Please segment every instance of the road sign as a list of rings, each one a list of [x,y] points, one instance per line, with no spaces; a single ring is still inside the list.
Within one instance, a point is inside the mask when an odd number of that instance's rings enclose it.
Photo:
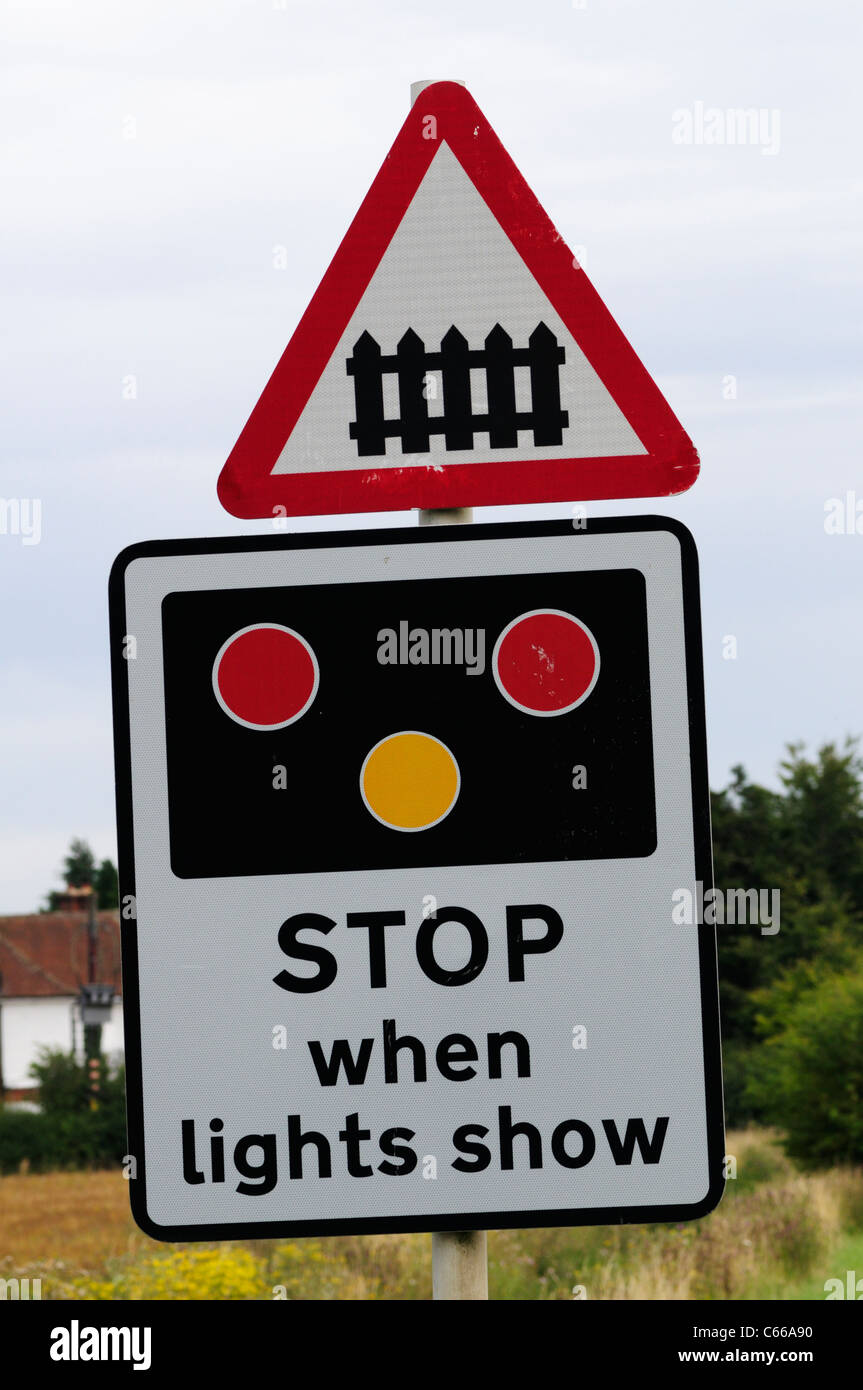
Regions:
[[[665,495],[683,492],[697,478],[698,458],[688,436],[469,94],[458,83],[440,82],[423,89],[222,471],[218,495],[229,512],[244,517]]]
[[[122,552],[111,575],[111,607],[127,1048],[133,1213],[147,1232],[167,1240],[359,1230],[417,1230],[684,1219],[707,1212],[721,1195],[723,1154],[714,932],[707,925],[678,926],[674,904],[711,880],[696,554],[690,534],[675,520],[644,518],[573,525],[545,523],[146,543]]]

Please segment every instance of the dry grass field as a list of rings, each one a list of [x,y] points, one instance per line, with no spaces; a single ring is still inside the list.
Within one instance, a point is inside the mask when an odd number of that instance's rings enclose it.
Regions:
[[[680,1225],[503,1231],[490,1233],[490,1295],[497,1299],[702,1299],[824,1297],[824,1281],[843,1276],[848,1260],[858,1258],[863,1274],[863,1172],[846,1169],[803,1175],[794,1169],[768,1132],[751,1130],[728,1136],[728,1150],[736,1159],[737,1171],[718,1210],[702,1222]],[[0,1277],[42,1278],[42,1298],[125,1299],[425,1299],[431,1296],[430,1243],[428,1236],[383,1236],[171,1246],[152,1241],[130,1219],[126,1182],[114,1172],[76,1172],[0,1177]]]

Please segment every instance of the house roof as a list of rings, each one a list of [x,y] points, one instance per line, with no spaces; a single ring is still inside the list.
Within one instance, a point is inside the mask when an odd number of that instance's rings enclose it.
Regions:
[[[0,998],[77,996],[82,983],[88,980],[88,935],[86,914],[76,911],[68,913],[50,913],[0,918]],[[96,981],[113,985],[117,993],[121,992],[119,920],[117,912],[101,912],[96,915]]]

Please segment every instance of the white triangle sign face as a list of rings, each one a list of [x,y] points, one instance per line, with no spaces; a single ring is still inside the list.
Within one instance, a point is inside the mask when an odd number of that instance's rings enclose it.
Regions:
[[[423,91],[222,472],[219,496],[230,512],[244,517],[668,494],[683,491],[697,477],[698,461],[691,442],[464,88],[442,82]]]
[[[438,352],[445,333],[455,325],[473,349],[481,349],[490,330],[499,322],[516,346],[527,347],[530,334],[543,322],[566,352],[558,373],[561,399],[567,401],[569,420],[558,445],[534,445],[530,428],[518,430],[518,445],[495,449],[496,464],[535,458],[615,456],[647,453],[639,439],[446,143],[442,141],[428,170],[272,471],[278,474],[357,469],[357,448],[344,424],[356,420],[355,387],[345,368],[362,333],[369,332],[389,356],[409,326],[430,351]],[[430,461],[426,453],[405,453],[399,437],[388,437],[376,467],[426,466]],[[439,369],[427,372],[424,386],[430,419],[444,421],[446,406],[444,373]],[[474,447],[446,450],[445,465],[475,463],[477,447],[489,455],[489,429],[476,431]],[[488,413],[487,384],[482,368],[471,369],[471,404],[475,414]],[[386,419],[400,419],[398,375],[388,372],[382,381]],[[531,400],[529,367],[514,367],[516,406],[529,415]]]

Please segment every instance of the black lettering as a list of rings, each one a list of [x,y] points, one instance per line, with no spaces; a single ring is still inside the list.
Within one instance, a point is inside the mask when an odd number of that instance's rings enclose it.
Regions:
[[[325,1057],[321,1043],[315,1040],[307,1042],[319,1081],[322,1086],[333,1086],[337,1084],[340,1070],[343,1066],[347,1083],[351,1085],[364,1084],[366,1077],[373,1045],[373,1038],[363,1038],[360,1043],[355,1059],[348,1039],[333,1040],[329,1060]]]
[[[597,1146],[593,1130],[585,1123],[577,1120],[563,1121],[552,1133],[551,1145],[553,1156],[561,1166],[575,1169],[585,1166],[593,1157]],[[579,1154],[573,1156],[568,1153],[565,1145],[566,1137],[571,1132],[579,1133],[582,1142]]]
[[[196,1168],[196,1157],[194,1120],[189,1119],[181,1121],[182,1149],[182,1164],[184,1180],[189,1184],[199,1184],[205,1182],[205,1174]]]
[[[405,926],[405,912],[392,911],[386,912],[348,913],[346,923],[348,928],[369,930],[369,955],[370,987],[375,988],[384,988],[387,982],[384,928],[388,926]]]
[[[622,1141],[614,1120],[603,1120],[602,1123],[615,1164],[626,1166],[632,1163],[636,1143],[643,1161],[646,1165],[659,1163],[670,1117],[659,1117],[656,1121],[652,1137],[648,1139],[644,1120],[640,1118],[631,1118],[627,1120],[625,1133]]]
[[[478,1061],[478,1054],[475,1045],[468,1036],[460,1034],[450,1034],[441,1040],[436,1050],[436,1063],[442,1075],[447,1079],[458,1081],[470,1079],[476,1076],[476,1068],[463,1064]]]
[[[481,921],[474,913],[459,907],[438,908],[434,917],[424,919],[417,934],[416,951],[418,961],[425,975],[434,982],[446,986],[458,986],[473,980],[482,970],[487,960],[489,948],[487,934]],[[436,932],[441,925],[449,921],[458,922],[468,930],[471,942],[471,955],[467,963],[458,971],[445,971],[438,964],[434,955],[433,945]]]
[[[301,1115],[288,1115],[288,1124],[289,1177],[301,1179],[303,1175],[302,1149],[309,1143],[315,1146],[318,1156],[318,1175],[322,1178],[330,1178],[332,1174],[330,1145],[324,1135],[315,1131],[309,1131],[303,1134],[301,1127]]]
[[[371,1165],[363,1163],[360,1148],[361,1143],[371,1138],[371,1131],[359,1128],[359,1118],[358,1111],[346,1116],[345,1129],[339,1132],[339,1138],[346,1146],[347,1165],[349,1174],[355,1177],[372,1176],[374,1171]]]
[[[420,1040],[410,1035],[396,1037],[395,1020],[388,1019],[383,1021],[384,1077],[386,1083],[394,1083],[398,1081],[398,1073],[397,1052],[403,1048],[409,1048],[413,1058],[414,1082],[425,1082],[427,1078],[425,1050]]]
[[[224,1123],[219,1117],[210,1121],[210,1128],[212,1132],[210,1141],[211,1155],[212,1181],[221,1183],[225,1181],[224,1149],[224,1140],[219,1133],[223,1128]]]
[[[546,953],[556,948],[563,936],[563,922],[558,913],[548,906],[540,905],[520,905],[506,908],[506,930],[510,981],[524,982],[524,959],[527,954]],[[547,929],[544,936],[525,938],[522,930],[526,920],[538,920],[545,923]]]
[[[285,969],[274,977],[274,982],[283,989],[298,993],[310,993],[325,989],[335,980],[337,973],[337,964],[333,954],[320,946],[297,941],[298,933],[304,929],[317,931],[327,934],[336,926],[334,921],[316,913],[301,913],[288,918],[281,926],[278,933],[278,945],[284,954],[294,959],[311,961],[318,965],[318,975],[310,977],[295,976]]]
[[[407,1145],[395,1145],[395,1139],[413,1140],[415,1132],[409,1129],[396,1127],[384,1131],[379,1140],[381,1151],[397,1161],[392,1163],[389,1158],[378,1164],[378,1170],[388,1175],[405,1175],[414,1171],[418,1161],[416,1153]]]
[[[488,1168],[491,1162],[491,1153],[487,1146],[472,1140],[468,1136],[476,1135],[483,1139],[489,1132],[487,1127],[474,1125],[462,1125],[453,1134],[453,1142],[456,1149],[463,1154],[471,1155],[474,1161],[463,1158],[454,1159],[451,1166],[462,1172],[480,1172]]]
[[[488,1035],[488,1052],[489,1078],[494,1079],[501,1079],[502,1074],[501,1061],[502,1047],[509,1044],[514,1046],[516,1050],[517,1077],[527,1077],[531,1075],[529,1046],[526,1038],[516,1030],[503,1033],[492,1033]]]
[[[514,1169],[513,1138],[521,1135],[528,1139],[530,1169],[542,1168],[542,1143],[540,1133],[536,1127],[527,1122],[511,1123],[511,1107],[501,1105],[498,1109],[499,1125],[499,1139],[502,1169],[509,1170]]]
[[[257,1181],[242,1181],[237,1184],[237,1192],[247,1195],[263,1195],[273,1190],[277,1179],[277,1154],[275,1133],[264,1135],[246,1135],[236,1145],[233,1156],[236,1169],[246,1179],[261,1179]],[[260,1164],[252,1164],[249,1160],[249,1150],[256,1147],[261,1149],[262,1156]]]

